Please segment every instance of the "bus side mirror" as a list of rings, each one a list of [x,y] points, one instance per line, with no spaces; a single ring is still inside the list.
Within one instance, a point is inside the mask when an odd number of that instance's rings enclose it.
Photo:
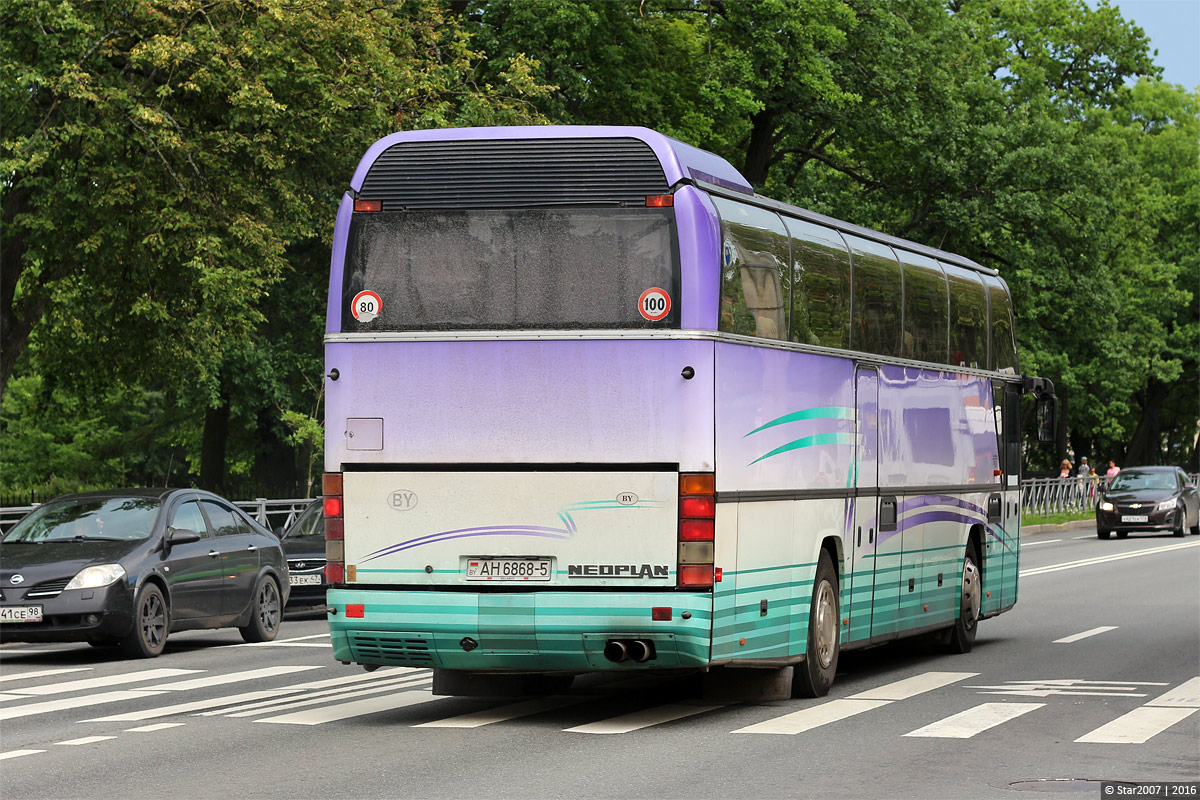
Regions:
[[[1058,398],[1054,395],[1037,397],[1037,416],[1038,438],[1039,442],[1046,443],[1054,442],[1057,428]]]

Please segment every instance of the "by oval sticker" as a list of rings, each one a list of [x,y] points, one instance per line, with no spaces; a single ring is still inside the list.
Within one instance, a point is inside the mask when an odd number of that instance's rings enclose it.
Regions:
[[[669,294],[663,289],[655,287],[646,290],[641,295],[638,302],[638,310],[643,317],[652,322],[661,320],[667,316],[671,308],[671,300]]]
[[[377,317],[381,310],[381,299],[377,293],[368,290],[359,292],[352,300],[351,311],[354,318],[361,323],[369,323]]]

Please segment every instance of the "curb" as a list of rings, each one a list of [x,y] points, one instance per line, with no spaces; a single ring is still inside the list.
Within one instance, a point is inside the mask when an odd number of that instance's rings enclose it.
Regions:
[[[1022,530],[1022,536],[1027,534],[1048,533],[1058,532],[1086,528],[1093,528],[1095,524],[1094,520],[1076,520],[1058,524],[1023,525]]]

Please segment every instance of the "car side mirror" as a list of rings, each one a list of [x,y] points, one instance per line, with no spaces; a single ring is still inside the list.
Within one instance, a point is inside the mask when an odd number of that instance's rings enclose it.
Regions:
[[[1058,406],[1058,398],[1053,395],[1037,397],[1037,416],[1038,438],[1039,442],[1046,443],[1054,442],[1056,437]]]
[[[285,527],[276,527],[272,531],[277,538],[283,540],[285,532]]]
[[[167,545],[173,546],[200,541],[202,537],[198,532],[188,529],[172,529],[167,538]]]

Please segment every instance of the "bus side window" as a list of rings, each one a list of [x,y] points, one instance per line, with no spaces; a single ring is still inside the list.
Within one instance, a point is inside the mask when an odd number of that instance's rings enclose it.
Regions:
[[[901,347],[902,282],[899,261],[891,247],[850,235],[846,237],[852,253],[853,299],[850,349],[887,356],[899,356]]]
[[[850,296],[850,259],[845,243],[838,231],[801,220],[784,218],[791,238],[793,279],[792,314],[792,342],[843,348],[849,346],[848,335]]]
[[[1011,297],[1004,282],[999,277],[985,276],[984,281],[987,285],[990,299],[991,346],[988,368],[996,370],[1012,369],[1014,373],[1018,371],[1018,366],[1014,334]]]
[[[773,212],[717,197],[711,197],[721,217],[722,243],[720,330],[771,339],[786,339],[788,330],[787,311],[791,296],[790,248],[786,231],[780,218]]]
[[[901,353],[903,357],[938,363],[946,363],[948,355],[947,320],[948,314],[948,292],[946,278],[939,263],[932,258],[905,251],[900,251],[904,272],[904,333]]]
[[[978,274],[970,270],[952,265],[943,265],[949,280],[950,288],[950,363],[955,366],[962,366],[970,368],[985,368],[987,359],[988,319],[986,290]]]

